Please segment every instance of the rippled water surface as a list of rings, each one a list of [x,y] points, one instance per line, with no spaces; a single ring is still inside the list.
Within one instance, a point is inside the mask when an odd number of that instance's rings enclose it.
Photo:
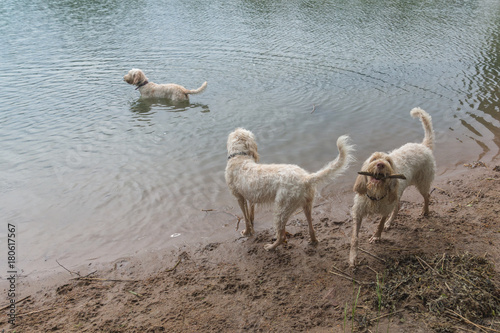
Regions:
[[[55,258],[75,263],[97,258],[110,259],[143,251],[159,249],[173,242],[190,242],[224,232],[234,233],[234,219],[230,214],[203,212],[203,208],[239,213],[224,184],[227,133],[239,126],[252,130],[257,137],[262,161],[297,164],[314,172],[336,156],[335,138],[349,133],[357,147],[357,163],[336,186],[349,188],[360,163],[374,150],[390,150],[410,141],[420,141],[423,137],[422,125],[408,114],[411,108],[419,105],[432,115],[437,138],[436,153],[440,173],[462,163],[481,158],[488,162],[500,154],[500,85],[500,3],[496,0],[460,1],[331,1],[171,0],[162,2],[130,1],[46,1],[3,0],[0,4],[0,143],[0,214],[4,222],[0,229],[0,238],[6,240],[6,223],[15,223],[18,229],[19,261],[27,274],[42,262],[53,268]],[[138,91],[121,80],[124,74],[132,68],[142,68],[151,81],[158,83],[174,82],[193,89],[208,81],[206,92],[191,97],[190,104],[180,106],[161,101],[141,101]]]

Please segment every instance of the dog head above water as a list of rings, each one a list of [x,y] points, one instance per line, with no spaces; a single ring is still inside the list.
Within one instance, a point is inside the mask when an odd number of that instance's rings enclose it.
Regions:
[[[148,80],[144,73],[140,69],[132,68],[123,78],[123,80],[129,84],[134,85],[138,85],[144,82],[148,81]]]
[[[259,160],[257,145],[253,133],[245,129],[241,128],[236,128],[233,132],[229,134],[228,138],[227,145],[228,156],[238,155],[246,155],[251,156],[257,163]]]

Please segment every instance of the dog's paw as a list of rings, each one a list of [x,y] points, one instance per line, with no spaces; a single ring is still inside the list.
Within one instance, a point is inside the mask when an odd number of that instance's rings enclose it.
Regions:
[[[377,235],[374,235],[369,239],[369,243],[376,243],[380,241],[381,237]]]
[[[242,231],[241,230],[241,235],[245,237],[249,237],[253,235],[254,234],[253,230],[250,230],[246,229]]]
[[[266,251],[270,251],[274,250],[275,247],[274,244],[266,244],[265,246],[264,244],[264,248]]]
[[[385,223],[384,226],[384,230],[386,231],[390,229],[391,227],[391,221],[390,223],[389,221]]]
[[[308,242],[309,245],[313,246],[317,246],[319,242],[318,241],[317,239],[310,239]]]
[[[349,267],[354,268],[356,265],[357,257],[358,253],[357,248],[357,244],[356,246],[351,248],[349,255]]]

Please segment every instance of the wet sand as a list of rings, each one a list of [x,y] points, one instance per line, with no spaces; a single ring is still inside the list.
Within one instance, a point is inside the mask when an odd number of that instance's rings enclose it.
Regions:
[[[429,313],[423,304],[400,304],[396,311],[376,308],[375,282],[378,274],[382,276],[390,263],[408,255],[460,254],[467,253],[482,257],[494,264],[500,262],[500,172],[493,170],[495,163],[470,169],[464,166],[438,176],[433,185],[430,217],[419,216],[422,205],[421,198],[413,188],[404,193],[402,208],[393,228],[384,234],[380,244],[368,244],[368,238],[377,225],[369,220],[364,222],[360,235],[360,265],[354,270],[349,268],[347,262],[352,221],[346,208],[334,209],[329,201],[335,200],[343,206],[352,205],[352,194],[347,192],[332,198],[322,196],[317,200],[313,218],[320,244],[316,247],[308,246],[307,223],[301,213],[290,218],[287,230],[290,234],[287,244],[274,252],[264,252],[263,245],[271,241],[273,233],[270,225],[258,220],[256,237],[250,238],[213,236],[197,244],[180,244],[173,248],[120,259],[106,263],[90,263],[83,266],[61,265],[53,274],[38,278],[34,276],[19,279],[15,332],[79,331],[92,332],[231,332],[239,331],[274,332],[308,331],[313,332],[342,332],[351,330],[352,324],[358,331],[430,332],[443,327],[450,329],[458,327],[474,331],[476,327],[450,315]],[[236,228],[236,218],[223,212],[206,212],[231,224]],[[478,324],[500,329],[498,318],[484,318]],[[493,285],[499,286],[499,267],[494,267]],[[4,316],[0,321],[3,329],[14,332]],[[357,309],[352,315],[352,306],[357,300]],[[8,287],[3,283],[2,288],[5,296]]]

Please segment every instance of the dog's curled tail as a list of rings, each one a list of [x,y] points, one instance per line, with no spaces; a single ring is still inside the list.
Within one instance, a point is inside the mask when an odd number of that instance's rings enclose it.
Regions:
[[[186,93],[189,94],[196,94],[200,93],[205,90],[205,89],[207,86],[207,82],[205,81],[198,89],[194,90],[187,90]]]
[[[336,159],[330,162],[320,170],[314,173],[310,174],[309,181],[315,184],[319,184],[334,180],[337,177],[343,173],[347,169],[349,165],[354,159],[352,155],[354,150],[354,146],[349,143],[349,138],[346,134],[337,138],[337,146],[339,153]]]
[[[432,119],[430,115],[425,111],[420,108],[416,108],[412,109],[410,113],[413,118],[419,117],[422,123],[424,129],[425,135],[422,144],[433,150],[434,146],[434,133],[432,123]]]

